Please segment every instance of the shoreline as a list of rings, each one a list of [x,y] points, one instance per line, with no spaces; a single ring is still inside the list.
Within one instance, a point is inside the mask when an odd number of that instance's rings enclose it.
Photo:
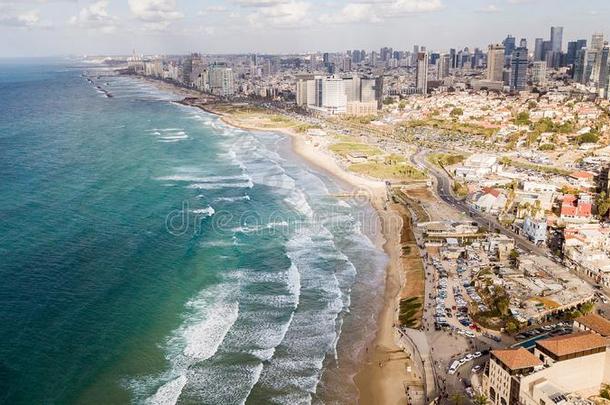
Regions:
[[[383,298],[380,312],[372,315],[376,317],[376,328],[373,335],[362,337],[364,353],[360,353],[359,369],[350,375],[358,392],[358,402],[365,404],[395,404],[406,403],[407,398],[404,392],[404,383],[409,380],[406,371],[408,360],[407,354],[397,344],[395,326],[398,301],[404,280],[404,270],[402,264],[402,248],[401,239],[404,222],[403,218],[404,212],[394,205],[385,203],[386,189],[384,181],[369,179],[347,172],[327,153],[318,150],[302,136],[287,128],[262,128],[244,125],[236,122],[226,115],[201,106],[196,106],[207,112],[218,116],[227,125],[250,131],[279,132],[291,138],[292,151],[314,167],[327,173],[333,177],[347,183],[356,190],[363,189],[368,193],[370,204],[376,212],[381,223],[380,240],[373,241],[377,247],[383,249],[389,259],[384,272]]]
[[[167,83],[140,78],[184,98],[175,102],[185,106],[194,107],[219,117],[223,123],[243,130],[280,133],[289,138],[292,151],[310,165],[347,184],[359,193],[365,193],[381,224],[381,230],[372,242],[388,256],[388,261],[384,270],[382,290],[383,297],[380,311],[370,315],[375,318],[375,329],[367,336],[360,337],[363,345],[357,359],[358,368],[348,373],[358,393],[358,402],[368,404],[407,403],[404,385],[410,380],[407,375],[408,355],[397,345],[395,325],[398,302],[404,281],[404,271],[401,258],[402,254],[401,238],[403,227],[403,212],[393,204],[388,203],[385,183],[381,180],[374,180],[350,173],[340,166],[329,152],[318,149],[305,134],[299,134],[289,127],[267,128],[248,125],[238,122],[230,116],[200,103],[192,103],[185,100],[194,96],[192,92]]]

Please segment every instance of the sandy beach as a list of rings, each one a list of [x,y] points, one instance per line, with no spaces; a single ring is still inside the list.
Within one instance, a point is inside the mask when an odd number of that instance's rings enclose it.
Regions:
[[[395,342],[395,327],[398,299],[403,281],[403,270],[401,235],[403,228],[403,215],[409,215],[405,208],[399,205],[386,202],[386,188],[384,182],[366,178],[349,172],[342,168],[329,153],[316,146],[313,141],[289,128],[275,128],[271,130],[289,135],[292,139],[292,144],[294,152],[316,167],[349,184],[359,192],[367,194],[381,221],[381,239],[374,242],[385,251],[389,258],[386,270],[385,285],[382,310],[377,319],[377,330],[375,336],[365,337],[367,341],[372,341],[367,346],[360,368],[355,376],[354,381],[359,392],[359,404],[406,404],[405,384],[414,379],[407,374],[408,356]],[[226,115],[220,114],[226,124],[250,130],[270,131],[270,129],[246,125]],[[213,108],[205,111],[214,112]]]
[[[395,343],[395,327],[398,299],[404,280],[401,237],[403,226],[403,216],[409,214],[403,207],[387,202],[386,186],[383,181],[363,177],[349,172],[342,167],[331,154],[309,137],[289,127],[278,127],[270,128],[249,123],[215,109],[213,105],[182,102],[183,104],[197,107],[221,117],[222,121],[229,125],[243,129],[257,131],[273,131],[282,133],[291,137],[293,151],[313,166],[348,184],[361,196],[366,195],[378,214],[381,222],[381,233],[374,243],[385,251],[389,259],[386,270],[382,309],[379,314],[371,314],[377,316],[377,329],[374,336],[364,336],[362,341],[369,342],[362,354],[361,365],[358,370],[352,370],[350,374],[353,378],[359,394],[359,404],[406,404],[405,385],[413,381],[413,376],[408,375],[407,368],[410,364],[407,354]],[[172,91],[184,97],[194,97],[193,92],[164,82],[148,81],[167,91]]]

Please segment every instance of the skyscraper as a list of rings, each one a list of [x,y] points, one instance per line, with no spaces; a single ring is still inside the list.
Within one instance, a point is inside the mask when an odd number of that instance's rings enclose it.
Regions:
[[[428,56],[427,52],[420,52],[417,54],[416,75],[416,89],[417,93],[425,95],[427,94],[428,66]]]
[[[597,70],[596,84],[600,97],[606,98],[607,96],[606,92],[607,88],[608,76],[608,66],[609,50],[610,52],[607,42],[602,49],[598,54],[597,63],[598,61],[599,66]]]
[[[504,64],[504,55],[505,49],[503,45],[499,44],[489,45],[488,49],[487,62],[487,79],[491,81],[502,81]]]
[[[524,91],[527,87],[527,80],[528,58],[528,52],[527,48],[518,47],[520,48],[516,48],[512,55],[511,60],[511,71],[509,83],[511,91]]]
[[[588,57],[588,50],[586,47],[576,51],[576,55],[574,63],[573,73],[573,77],[575,81],[582,84],[586,83],[587,79],[585,76],[586,72],[587,63]]]
[[[586,46],[587,41],[585,40],[578,40],[576,41],[572,41],[568,42],[568,46],[566,56],[566,64],[572,66],[575,64],[576,56],[578,51]],[[572,71],[574,72],[574,68]]]
[[[505,49],[504,52],[505,56],[511,56],[513,52],[515,49],[516,43],[516,39],[512,35],[508,35],[504,40],[502,43],[503,44]]]
[[[437,78],[438,80],[442,80],[445,78],[449,76],[449,70],[451,62],[451,55],[449,54],[442,54],[438,60],[437,61]]]
[[[551,50],[554,52],[562,52],[563,31],[563,27],[555,26],[551,28],[550,36],[551,46]]]
[[[600,51],[604,46],[604,34],[602,33],[593,33],[591,43],[589,49],[595,51]]]
[[[544,39],[542,38],[536,38],[535,41],[534,60],[537,61],[543,61],[544,59]]]

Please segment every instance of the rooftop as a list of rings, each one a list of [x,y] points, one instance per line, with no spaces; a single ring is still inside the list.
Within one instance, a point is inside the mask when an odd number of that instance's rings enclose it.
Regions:
[[[540,340],[536,344],[549,352],[557,356],[564,356],[598,348],[606,346],[608,342],[607,339],[593,332],[587,331],[562,336],[558,336]]]
[[[598,333],[602,336],[606,337],[610,336],[610,321],[603,317],[593,313],[584,315],[575,319],[575,321]]]
[[[512,349],[492,350],[491,353],[508,368],[515,370],[534,367],[543,365],[542,361],[540,360],[530,352],[522,347],[517,349]]]

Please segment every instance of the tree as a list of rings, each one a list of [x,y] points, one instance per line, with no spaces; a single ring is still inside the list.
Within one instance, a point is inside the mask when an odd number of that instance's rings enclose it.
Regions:
[[[485,405],[489,404],[489,401],[486,395],[481,393],[476,395],[475,395],[473,399],[473,403],[476,405]]]
[[[596,199],[597,210],[599,217],[603,217],[607,214],[610,209],[610,197],[609,197],[605,194],[607,193],[602,191],[598,196]]]
[[[609,400],[610,400],[610,387],[608,384],[604,384],[600,390],[599,395],[603,398]]]
[[[530,123],[530,117],[528,112],[523,111],[523,112],[518,113],[515,119],[514,118],[514,123],[517,125],[529,125]]]
[[[577,143],[580,145],[586,143],[597,143],[599,139],[599,137],[592,129],[592,131],[577,137]]]
[[[450,113],[450,115],[454,117],[461,116],[463,115],[463,109],[461,108],[456,107],[455,109],[454,107]]]
[[[517,322],[513,320],[509,320],[506,324],[505,328],[506,332],[511,334],[516,332],[519,330],[519,326]]]
[[[582,314],[586,314],[590,313],[593,309],[594,308],[594,304],[591,302],[585,302],[587,303],[583,303],[580,307],[580,311]]]

